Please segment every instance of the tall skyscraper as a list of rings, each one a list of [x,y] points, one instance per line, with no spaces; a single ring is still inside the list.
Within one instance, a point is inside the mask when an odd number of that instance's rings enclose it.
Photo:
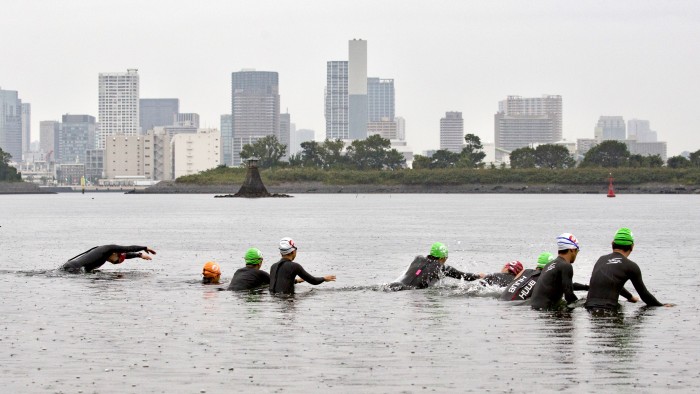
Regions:
[[[60,122],[56,121],[40,121],[40,149],[45,153],[45,160],[50,161],[55,161],[56,154],[58,151],[58,141],[60,130]]]
[[[626,138],[626,131],[625,122],[622,116],[600,116],[600,117],[594,129],[594,135],[597,141],[613,140],[624,141]]]
[[[4,90],[0,89],[0,147],[4,151],[12,156],[12,160],[18,162],[22,161],[22,100],[20,100],[16,90]]]
[[[368,114],[369,122],[378,122],[386,118],[391,121],[394,121],[395,115],[395,100],[394,79],[367,78]]]
[[[650,122],[647,120],[632,119],[627,122],[627,129],[628,139],[632,140],[636,140],[638,142],[657,142],[657,132],[650,129]]]
[[[348,61],[329,61],[327,64],[327,81],[325,93],[325,109],[326,131],[326,138],[332,140],[349,138],[348,129]]]
[[[278,140],[281,144],[286,146],[286,150],[283,159],[288,159],[290,155],[291,135],[291,117],[289,113],[280,114],[280,122]]]
[[[23,154],[30,151],[31,137],[31,103],[22,103],[21,110],[22,108],[22,150]]]
[[[0,148],[5,152],[11,154],[11,160],[17,162],[22,162],[22,103],[18,96],[18,91],[13,91],[0,89]]]
[[[367,40],[354,39],[349,41],[348,80],[348,128],[349,138],[353,140],[358,139],[365,139],[367,135],[368,109],[367,80]]]
[[[106,138],[119,134],[127,136],[134,136],[139,134],[139,77],[137,69],[128,69],[126,73],[100,73],[98,78],[99,86],[99,107],[98,111],[99,121],[99,134],[96,148],[104,149]]]
[[[455,153],[461,152],[464,144],[464,132],[462,114],[461,112],[446,112],[445,117],[440,119],[440,150],[448,150]]]
[[[95,144],[96,126],[95,117],[88,115],[71,115],[67,114],[62,116],[62,124],[60,125],[58,143],[58,150],[55,156],[57,163],[86,163],[86,151],[94,148]]]
[[[228,166],[232,166],[232,139],[233,141],[232,132],[232,116],[229,114],[225,114],[220,116],[221,143],[221,154],[222,164]]]
[[[175,98],[153,98],[149,99],[139,99],[139,122],[141,133],[144,134],[155,127],[169,126],[175,123],[176,117],[179,113],[179,99]]]
[[[562,97],[558,95],[544,95],[538,98],[524,98],[520,96],[509,96],[504,100],[499,102],[499,109],[495,117],[494,127],[496,155],[496,160],[501,161],[504,157],[503,150],[508,151],[539,143],[550,144],[560,141],[562,137],[562,126],[563,110]]]
[[[278,78],[278,72],[248,71],[232,72],[232,125],[233,147],[232,160],[234,166],[240,165],[242,161],[240,155],[243,145],[251,144],[268,135],[274,135],[279,136],[280,116],[280,102]]]

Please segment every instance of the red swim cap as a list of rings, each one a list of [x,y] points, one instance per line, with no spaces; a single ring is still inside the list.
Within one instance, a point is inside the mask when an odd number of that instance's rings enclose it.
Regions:
[[[523,269],[523,266],[521,262],[517,261],[513,261],[508,263],[503,267],[508,269],[508,271],[514,275],[518,275]]]

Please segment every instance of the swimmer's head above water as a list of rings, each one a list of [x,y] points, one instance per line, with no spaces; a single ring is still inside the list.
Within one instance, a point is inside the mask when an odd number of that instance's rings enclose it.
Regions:
[[[444,264],[448,257],[448,249],[442,242],[436,242],[431,245],[430,253],[428,257],[431,257],[436,260],[442,264]]]
[[[247,267],[259,269],[263,262],[263,254],[259,249],[255,248],[249,248],[244,255],[244,259]]]
[[[294,241],[290,237],[285,237],[280,240],[279,245],[280,254],[281,254],[283,258],[293,261],[296,257],[297,247]]]
[[[213,262],[208,262],[204,265],[202,273],[203,277],[202,279],[202,283],[207,284],[218,284],[220,279],[221,273],[220,267],[217,263]]]

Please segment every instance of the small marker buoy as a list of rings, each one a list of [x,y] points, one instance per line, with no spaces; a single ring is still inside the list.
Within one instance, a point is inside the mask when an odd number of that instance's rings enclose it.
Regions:
[[[609,181],[609,185],[607,197],[616,197],[613,187],[612,181],[613,181],[612,175],[610,172]]]

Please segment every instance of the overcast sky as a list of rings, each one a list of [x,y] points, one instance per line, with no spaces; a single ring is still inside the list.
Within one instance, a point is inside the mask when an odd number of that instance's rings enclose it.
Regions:
[[[199,112],[203,126],[219,128],[219,115],[230,112],[231,72],[246,68],[279,72],[281,109],[288,109],[297,128],[314,128],[318,140],[325,138],[324,95],[326,60],[347,60],[347,40],[354,38],[368,39],[368,76],[395,79],[397,115],[406,118],[407,141],[418,152],[439,147],[439,120],[446,111],[463,111],[465,132],[474,133],[486,141],[494,140],[493,116],[500,100],[511,94],[537,98],[543,94],[562,94],[564,107],[563,124],[565,139],[591,138],[599,115],[612,115],[649,120],[661,140],[668,141],[668,156],[700,149],[699,107],[700,67],[700,1],[645,1],[641,0],[607,1],[472,1],[458,0],[406,1],[361,0],[343,1],[321,0],[297,1],[129,0],[0,0],[0,88],[19,91],[22,100],[32,104],[32,136],[38,140],[40,120],[59,120],[64,113],[97,115],[98,73],[139,69],[142,98],[179,97],[181,112]]]

